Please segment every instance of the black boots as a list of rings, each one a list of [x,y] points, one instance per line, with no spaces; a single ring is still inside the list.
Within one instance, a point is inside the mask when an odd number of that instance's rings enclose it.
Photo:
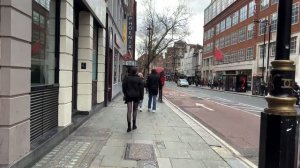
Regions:
[[[137,129],[136,122],[136,120],[133,120],[133,125],[132,130],[133,130]]]
[[[127,132],[130,132],[131,130],[131,122],[128,122],[128,127]]]
[[[127,132],[131,132],[129,131],[137,129],[136,122],[136,120],[133,120],[133,125],[131,130],[131,122],[128,122],[128,127]]]

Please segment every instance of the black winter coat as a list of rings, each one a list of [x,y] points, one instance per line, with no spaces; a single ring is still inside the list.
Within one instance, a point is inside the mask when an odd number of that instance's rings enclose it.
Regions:
[[[150,74],[147,80],[147,87],[149,94],[153,95],[157,95],[158,93],[158,91],[160,83],[159,76],[155,74]]]
[[[124,79],[122,83],[122,87],[123,93],[125,97],[125,100],[126,102],[131,101],[136,101],[143,100],[144,92],[144,83],[141,77],[140,77],[136,75],[132,76],[130,75],[125,78]]]

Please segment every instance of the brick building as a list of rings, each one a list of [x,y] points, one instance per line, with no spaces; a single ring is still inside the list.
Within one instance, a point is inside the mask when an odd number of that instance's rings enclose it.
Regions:
[[[205,9],[204,42],[203,41],[204,47],[202,65],[202,76],[204,79],[211,80],[222,79],[227,82],[228,88],[232,88],[232,90],[236,92],[235,85],[239,75],[243,75],[247,76],[248,85],[255,90],[263,76],[266,83],[268,79],[267,76],[271,65],[270,62],[274,59],[276,46],[275,48],[277,24],[277,12],[278,0],[215,0]],[[292,19],[291,58],[295,62],[296,68],[296,81],[300,81],[300,70],[297,65],[299,65],[299,35],[300,30],[299,19],[299,0],[294,0]],[[217,49],[221,50],[224,59],[220,61],[215,61],[214,52]],[[270,44],[268,48],[269,33],[270,29]],[[269,56],[269,68],[267,68],[268,54]],[[266,44],[264,49],[264,38]]]

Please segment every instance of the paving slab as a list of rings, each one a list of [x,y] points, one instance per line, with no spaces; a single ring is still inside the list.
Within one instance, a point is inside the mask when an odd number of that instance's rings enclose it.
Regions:
[[[137,121],[137,129],[127,133],[126,106],[122,100],[122,96],[118,96],[108,107],[102,109],[92,117],[70,136],[39,161],[34,167],[36,168],[59,167],[88,168],[123,168],[127,167],[138,168],[181,168],[186,167],[190,168],[225,167],[237,167],[243,165],[239,159],[234,157],[227,149],[223,147],[219,141],[212,136],[200,125],[193,120],[185,116],[182,112],[174,110],[174,108],[167,103],[157,103],[158,109],[156,113],[146,111],[147,95],[144,101],[144,108],[143,112],[138,112]],[[127,151],[130,161],[126,155],[126,151],[128,144],[132,145],[131,151]],[[150,147],[148,151],[146,146]]]
[[[204,165],[203,161],[199,160],[187,159],[171,159],[171,163],[173,167],[174,168],[208,168]]]

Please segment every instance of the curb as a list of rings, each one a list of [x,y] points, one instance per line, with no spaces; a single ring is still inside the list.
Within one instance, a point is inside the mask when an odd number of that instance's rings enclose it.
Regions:
[[[226,149],[232,154],[233,154],[234,158],[235,158],[241,162],[241,163],[250,168],[257,168],[257,166],[253,163],[244,157],[236,150],[233,147],[223,140],[218,136],[211,131],[205,126],[188,114],[181,109],[181,108],[174,104],[169,100],[165,97],[163,97],[165,101],[167,106],[174,112],[191,127],[194,131],[198,133],[199,136],[203,138],[194,127],[193,124],[186,122],[183,116],[184,116],[191,120],[196,124],[202,128],[217,141]],[[222,154],[212,148],[212,150],[214,150],[229,166],[234,167],[234,166],[229,163],[226,158],[222,157]],[[179,112],[183,114],[181,115],[178,113]],[[178,111],[177,113],[175,110],[179,110]],[[205,142],[208,144],[209,144],[209,142]],[[212,146],[214,145],[209,145]]]

